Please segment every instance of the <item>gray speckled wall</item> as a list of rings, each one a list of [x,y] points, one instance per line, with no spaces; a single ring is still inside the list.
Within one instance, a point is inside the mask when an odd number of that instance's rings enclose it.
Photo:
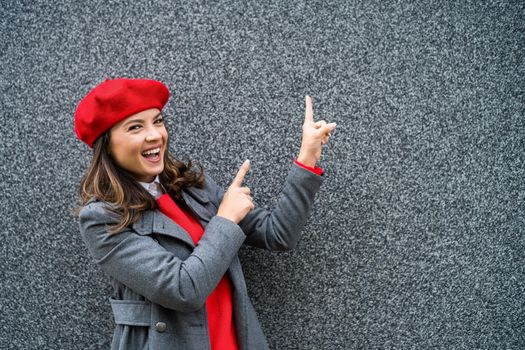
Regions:
[[[76,188],[91,155],[73,132],[73,111],[83,95],[106,77],[150,77],[166,82],[173,94],[167,106],[174,154],[199,160],[219,184],[228,185],[241,162],[248,157],[253,165],[247,181],[259,206],[271,207],[294,157],[298,154],[305,94],[313,95],[316,117],[338,122],[338,131],[324,151],[320,165],[326,170],[326,179],[296,251],[277,254],[244,247],[240,252],[252,298],[272,349],[523,349],[525,345],[525,98],[525,5],[519,1],[406,2],[362,1],[257,2],[253,1],[183,2],[151,0],[126,4],[113,2],[3,1],[0,5],[1,94],[0,191],[2,214],[0,218],[0,349],[108,349],[114,323],[107,298],[112,293],[105,277],[92,261],[81,241],[76,220],[69,213],[76,202]]]

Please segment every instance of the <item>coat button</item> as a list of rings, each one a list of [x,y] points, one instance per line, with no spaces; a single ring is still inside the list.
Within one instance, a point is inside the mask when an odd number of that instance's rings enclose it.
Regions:
[[[159,332],[164,332],[166,329],[166,323],[162,322],[157,322],[155,326],[155,329]]]

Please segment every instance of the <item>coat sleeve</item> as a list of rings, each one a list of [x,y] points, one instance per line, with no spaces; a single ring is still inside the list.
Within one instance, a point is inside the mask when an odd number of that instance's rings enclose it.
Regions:
[[[253,246],[270,250],[289,250],[294,248],[299,240],[300,234],[306,223],[311,211],[315,196],[324,180],[324,175],[318,175],[308,170],[293,163],[286,179],[284,185],[274,209],[270,211],[263,208],[256,208],[249,213],[239,224],[247,237],[244,243]],[[216,188],[219,204],[225,192],[209,179]]]
[[[79,221],[81,235],[91,255],[104,272],[153,302],[168,308],[185,312],[195,311],[201,308],[224,274],[245,239],[245,235],[239,226],[227,219],[215,216],[209,222],[201,239],[190,256],[183,261],[165,249],[148,235],[140,235],[131,229],[112,235],[108,233],[106,225],[116,223],[118,219],[106,210],[104,202],[94,202],[85,206],[80,212]]]

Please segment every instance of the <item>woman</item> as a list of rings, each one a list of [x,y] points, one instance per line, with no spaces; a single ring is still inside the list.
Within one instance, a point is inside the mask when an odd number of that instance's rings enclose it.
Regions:
[[[79,186],[80,204],[78,211],[81,236],[94,260],[109,277],[114,289],[110,301],[116,325],[111,349],[215,349],[268,349],[267,342],[247,293],[244,277],[237,254],[242,243],[272,250],[286,250],[294,247],[305,224],[315,196],[322,182],[322,170],[315,166],[320,157],[322,144],[327,142],[336,125],[325,121],[313,122],[311,98],[307,97],[301,149],[291,168],[275,208],[271,211],[254,207],[249,188],[241,186],[249,167],[249,161],[245,161],[227,190],[223,191],[203,170],[174,159],[168,152],[168,133],[163,121],[162,110],[170,95],[166,85],[154,80],[119,78],[105,81],[90,91],[79,104],[75,114],[75,131],[79,139],[93,149],[93,159]]]

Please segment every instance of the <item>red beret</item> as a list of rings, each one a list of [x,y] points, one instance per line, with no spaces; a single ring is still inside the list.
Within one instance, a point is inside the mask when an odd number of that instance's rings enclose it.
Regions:
[[[76,110],[74,118],[75,122],[75,131],[78,138],[92,148],[95,141],[98,137],[118,122],[132,115],[148,109],[155,108],[162,110],[169,98],[170,94],[168,88],[162,83],[158,81],[145,79],[117,78],[115,79],[108,79],[91,90],[80,102]]]

